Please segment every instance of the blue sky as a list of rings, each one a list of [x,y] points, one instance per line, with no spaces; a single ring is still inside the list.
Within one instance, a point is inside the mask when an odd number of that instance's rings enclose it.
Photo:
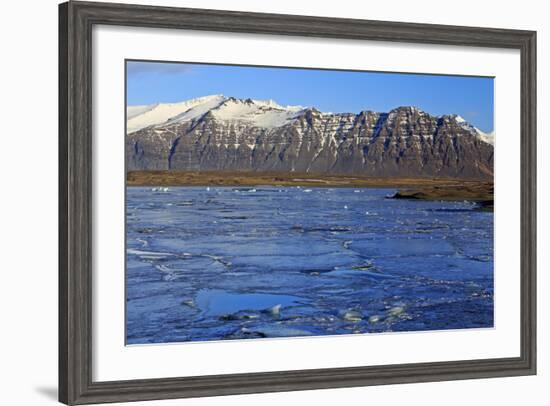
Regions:
[[[136,105],[173,102],[214,94],[222,94],[239,98],[272,99],[282,105],[293,105],[314,106],[324,112],[358,112],[364,110],[386,112],[398,106],[413,105],[433,115],[458,114],[485,132],[493,131],[494,83],[492,78],[410,74],[278,68],[176,63],[127,61],[127,101],[129,105]]]

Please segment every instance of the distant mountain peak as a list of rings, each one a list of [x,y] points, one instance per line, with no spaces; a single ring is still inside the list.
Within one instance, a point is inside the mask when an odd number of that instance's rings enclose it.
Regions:
[[[399,112],[412,113],[424,113],[424,111],[417,107],[412,105],[409,105],[405,106],[399,106],[391,110],[390,113],[394,112],[401,113]]]

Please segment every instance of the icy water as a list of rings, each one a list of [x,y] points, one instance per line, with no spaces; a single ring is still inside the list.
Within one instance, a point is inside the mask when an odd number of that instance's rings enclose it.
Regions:
[[[475,211],[473,204],[466,202],[433,202],[387,199],[394,189],[373,189],[273,187],[242,188],[230,187],[185,187],[162,189],[127,187],[127,264],[126,279],[127,343],[131,344],[406,331],[493,327],[493,213]]]

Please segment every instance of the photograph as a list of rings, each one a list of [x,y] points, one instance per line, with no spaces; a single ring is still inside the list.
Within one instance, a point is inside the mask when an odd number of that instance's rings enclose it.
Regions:
[[[49,158],[57,178],[57,188],[43,182],[45,171],[21,164],[21,154],[9,153],[8,190],[26,216],[13,216],[14,230],[5,235],[23,237],[22,250],[13,259],[35,258],[38,279],[43,277],[45,255],[57,260],[57,279],[40,280],[28,301],[20,293],[10,303],[28,302],[28,313],[7,324],[29,327],[16,337],[38,362],[25,386],[12,388],[13,395],[30,405],[40,403],[26,396],[29,386],[46,383],[34,393],[68,405],[151,401],[156,403],[203,397],[206,403],[262,404],[355,402],[366,397],[377,403],[438,404],[443,397],[454,404],[516,404],[539,397],[546,385],[540,378],[540,324],[546,296],[540,294],[540,226],[540,147],[538,103],[543,14],[530,8],[478,4],[443,14],[435,2],[418,7],[401,0],[394,7],[368,8],[313,2],[283,6],[209,4],[136,4],[70,0],[58,5],[57,30],[42,29],[56,44],[47,52],[58,61],[57,80],[44,80],[49,63],[41,64],[38,75],[31,72],[47,47],[20,56],[14,68],[25,80],[12,80],[17,96],[4,98],[17,109],[7,139],[21,145],[21,126],[31,117],[41,124],[41,135],[33,137],[30,163]],[[29,113],[28,92],[21,92],[21,84],[30,81],[33,95],[49,95],[40,86],[57,87],[58,105],[46,103]],[[47,215],[42,203],[47,192],[57,194],[57,216]],[[35,335],[57,325],[57,349]],[[58,239],[49,238],[40,221],[57,221]],[[8,352],[8,365],[22,371],[20,354]],[[46,120],[57,126],[57,143],[46,137]],[[40,365],[56,366],[58,383],[47,385],[56,375],[49,366],[39,378]],[[9,174],[23,167],[34,182]],[[45,303],[58,310],[45,318]],[[31,30],[28,43],[36,45],[36,30]],[[21,231],[22,223],[34,226],[34,232]],[[16,265],[9,273],[22,277]]]
[[[495,129],[494,124],[494,77],[234,65],[166,61],[125,60],[125,133],[126,345],[279,338],[494,328],[493,194]]]

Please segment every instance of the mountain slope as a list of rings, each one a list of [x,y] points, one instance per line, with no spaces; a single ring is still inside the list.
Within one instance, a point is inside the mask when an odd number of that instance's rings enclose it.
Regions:
[[[235,171],[287,171],[327,174],[353,174],[368,176],[454,177],[487,179],[493,176],[493,137],[482,132],[457,115],[433,116],[414,107],[399,107],[387,113],[365,111],[358,113],[323,113],[312,107],[290,106],[283,107],[272,101],[260,101],[214,95],[179,103],[128,107],[127,116],[126,158],[128,170]]]

